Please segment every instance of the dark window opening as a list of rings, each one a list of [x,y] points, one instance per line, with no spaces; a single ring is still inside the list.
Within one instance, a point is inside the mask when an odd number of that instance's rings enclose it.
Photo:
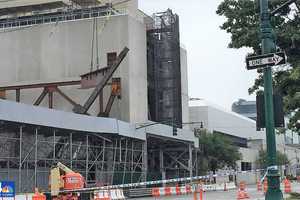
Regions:
[[[117,53],[115,52],[109,52],[111,53],[107,53],[107,66],[112,66],[116,60],[117,58]]]
[[[241,162],[241,170],[244,171],[248,171],[252,170],[252,163],[250,162]]]

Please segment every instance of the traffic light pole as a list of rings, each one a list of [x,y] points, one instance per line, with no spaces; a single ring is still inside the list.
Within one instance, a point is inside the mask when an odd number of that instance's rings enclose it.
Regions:
[[[271,67],[266,67],[264,70],[264,88],[265,110],[266,132],[267,144],[268,166],[267,172],[268,182],[268,190],[266,194],[266,200],[283,200],[283,196],[280,187],[280,177],[277,164],[276,151],[276,143],[274,123],[274,117],[273,96],[272,75],[272,71]],[[269,9],[268,0],[260,0],[261,22],[262,51],[262,54],[274,53],[276,52],[275,37],[271,24],[270,19],[270,13]]]

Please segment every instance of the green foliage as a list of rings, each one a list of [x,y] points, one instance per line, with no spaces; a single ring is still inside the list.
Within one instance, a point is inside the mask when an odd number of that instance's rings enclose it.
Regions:
[[[289,128],[300,133],[300,130],[296,128],[296,123],[300,118],[300,17],[299,13],[300,9],[300,1],[298,0],[296,6],[282,10],[279,14],[272,18],[272,23],[277,39],[277,45],[281,50],[287,53],[289,66],[288,66],[283,70],[274,70],[273,74],[274,78],[274,90],[279,93],[283,94],[284,98],[284,106],[286,115],[291,118]],[[252,49],[254,54],[261,54],[260,41],[260,27],[259,4],[259,0],[224,0],[219,6],[217,10],[217,14],[225,17],[226,20],[220,28],[230,34],[231,34],[231,41],[229,44],[229,48],[237,48],[248,47]],[[249,89],[249,94],[261,92],[263,84],[263,79],[262,72],[258,70],[259,74],[257,79],[256,79],[253,87]],[[270,2],[270,9],[273,10],[288,0],[275,0]]]
[[[260,167],[260,168],[264,169],[267,168],[268,164],[267,157],[268,159],[267,152],[264,150],[259,152],[259,156],[256,162]],[[277,165],[280,166],[284,165],[289,164],[289,161],[286,154],[280,153],[282,152],[277,151]]]
[[[238,147],[233,145],[231,140],[219,134],[213,134],[209,133],[205,132],[207,133],[202,133],[199,137],[199,144],[202,151],[202,153],[201,170],[204,171],[210,170],[215,172],[216,170],[224,168],[225,166],[235,168],[236,166],[236,161],[240,160],[241,159],[241,155],[238,150]]]

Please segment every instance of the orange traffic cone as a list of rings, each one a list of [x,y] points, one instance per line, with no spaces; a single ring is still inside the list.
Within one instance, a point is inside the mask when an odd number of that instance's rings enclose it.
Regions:
[[[259,181],[257,181],[257,191],[262,191],[262,183]]]
[[[292,192],[291,189],[291,183],[286,177],[283,182],[284,184],[284,192],[287,193],[291,193]]]
[[[267,179],[268,178],[264,179],[263,185],[264,189],[264,193],[266,194],[268,189],[268,183]]]
[[[203,189],[202,188],[200,189],[199,200],[203,200]]]
[[[46,196],[44,194],[40,193],[38,189],[36,188],[35,187],[35,192],[33,196],[32,195],[32,200],[46,200]]]
[[[249,196],[247,192],[246,191],[246,187],[244,182],[241,182],[239,186],[239,188],[237,200],[248,199],[249,199]]]
[[[198,200],[197,195],[197,191],[194,191],[194,198],[192,199],[197,200]]]

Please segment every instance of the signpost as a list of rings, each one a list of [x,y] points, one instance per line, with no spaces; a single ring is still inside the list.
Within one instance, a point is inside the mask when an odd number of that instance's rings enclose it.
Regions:
[[[264,102],[266,135],[267,143],[268,169],[267,167],[268,188],[265,199],[268,200],[283,200],[283,195],[280,188],[280,178],[279,169],[277,165],[276,148],[275,126],[274,117],[274,111],[272,71],[272,66],[285,64],[287,62],[286,59],[285,53],[281,52],[276,52],[275,35],[273,28],[271,24],[271,13],[269,9],[269,0],[260,0],[260,17],[261,39],[262,55],[258,56],[250,56],[246,58],[247,68],[248,70],[259,69],[259,68],[263,69],[264,89]],[[294,0],[289,0],[281,6],[276,9],[272,14],[274,14],[296,1]]]
[[[270,19],[269,0],[260,0],[260,17],[261,33],[261,37],[262,55],[273,54],[273,58],[269,59],[263,58],[260,60],[262,65],[256,64],[256,61],[252,62],[253,67],[258,66],[256,67],[267,65],[263,70],[264,80],[264,92],[265,110],[265,114],[267,146],[268,164],[267,172],[268,184],[268,188],[265,199],[268,200],[283,200],[283,195],[280,188],[280,178],[279,169],[277,165],[277,160],[276,153],[277,155],[276,146],[276,141],[274,123],[274,107],[273,96],[272,73],[272,67],[267,67],[283,62],[278,58],[282,56],[276,54],[275,34],[272,27]],[[274,56],[277,55],[278,57]]]
[[[276,53],[272,53],[263,55],[255,56],[250,56],[246,58],[247,69],[250,70],[261,68],[274,66],[279,65],[286,64],[286,56],[284,52],[280,52]]]

